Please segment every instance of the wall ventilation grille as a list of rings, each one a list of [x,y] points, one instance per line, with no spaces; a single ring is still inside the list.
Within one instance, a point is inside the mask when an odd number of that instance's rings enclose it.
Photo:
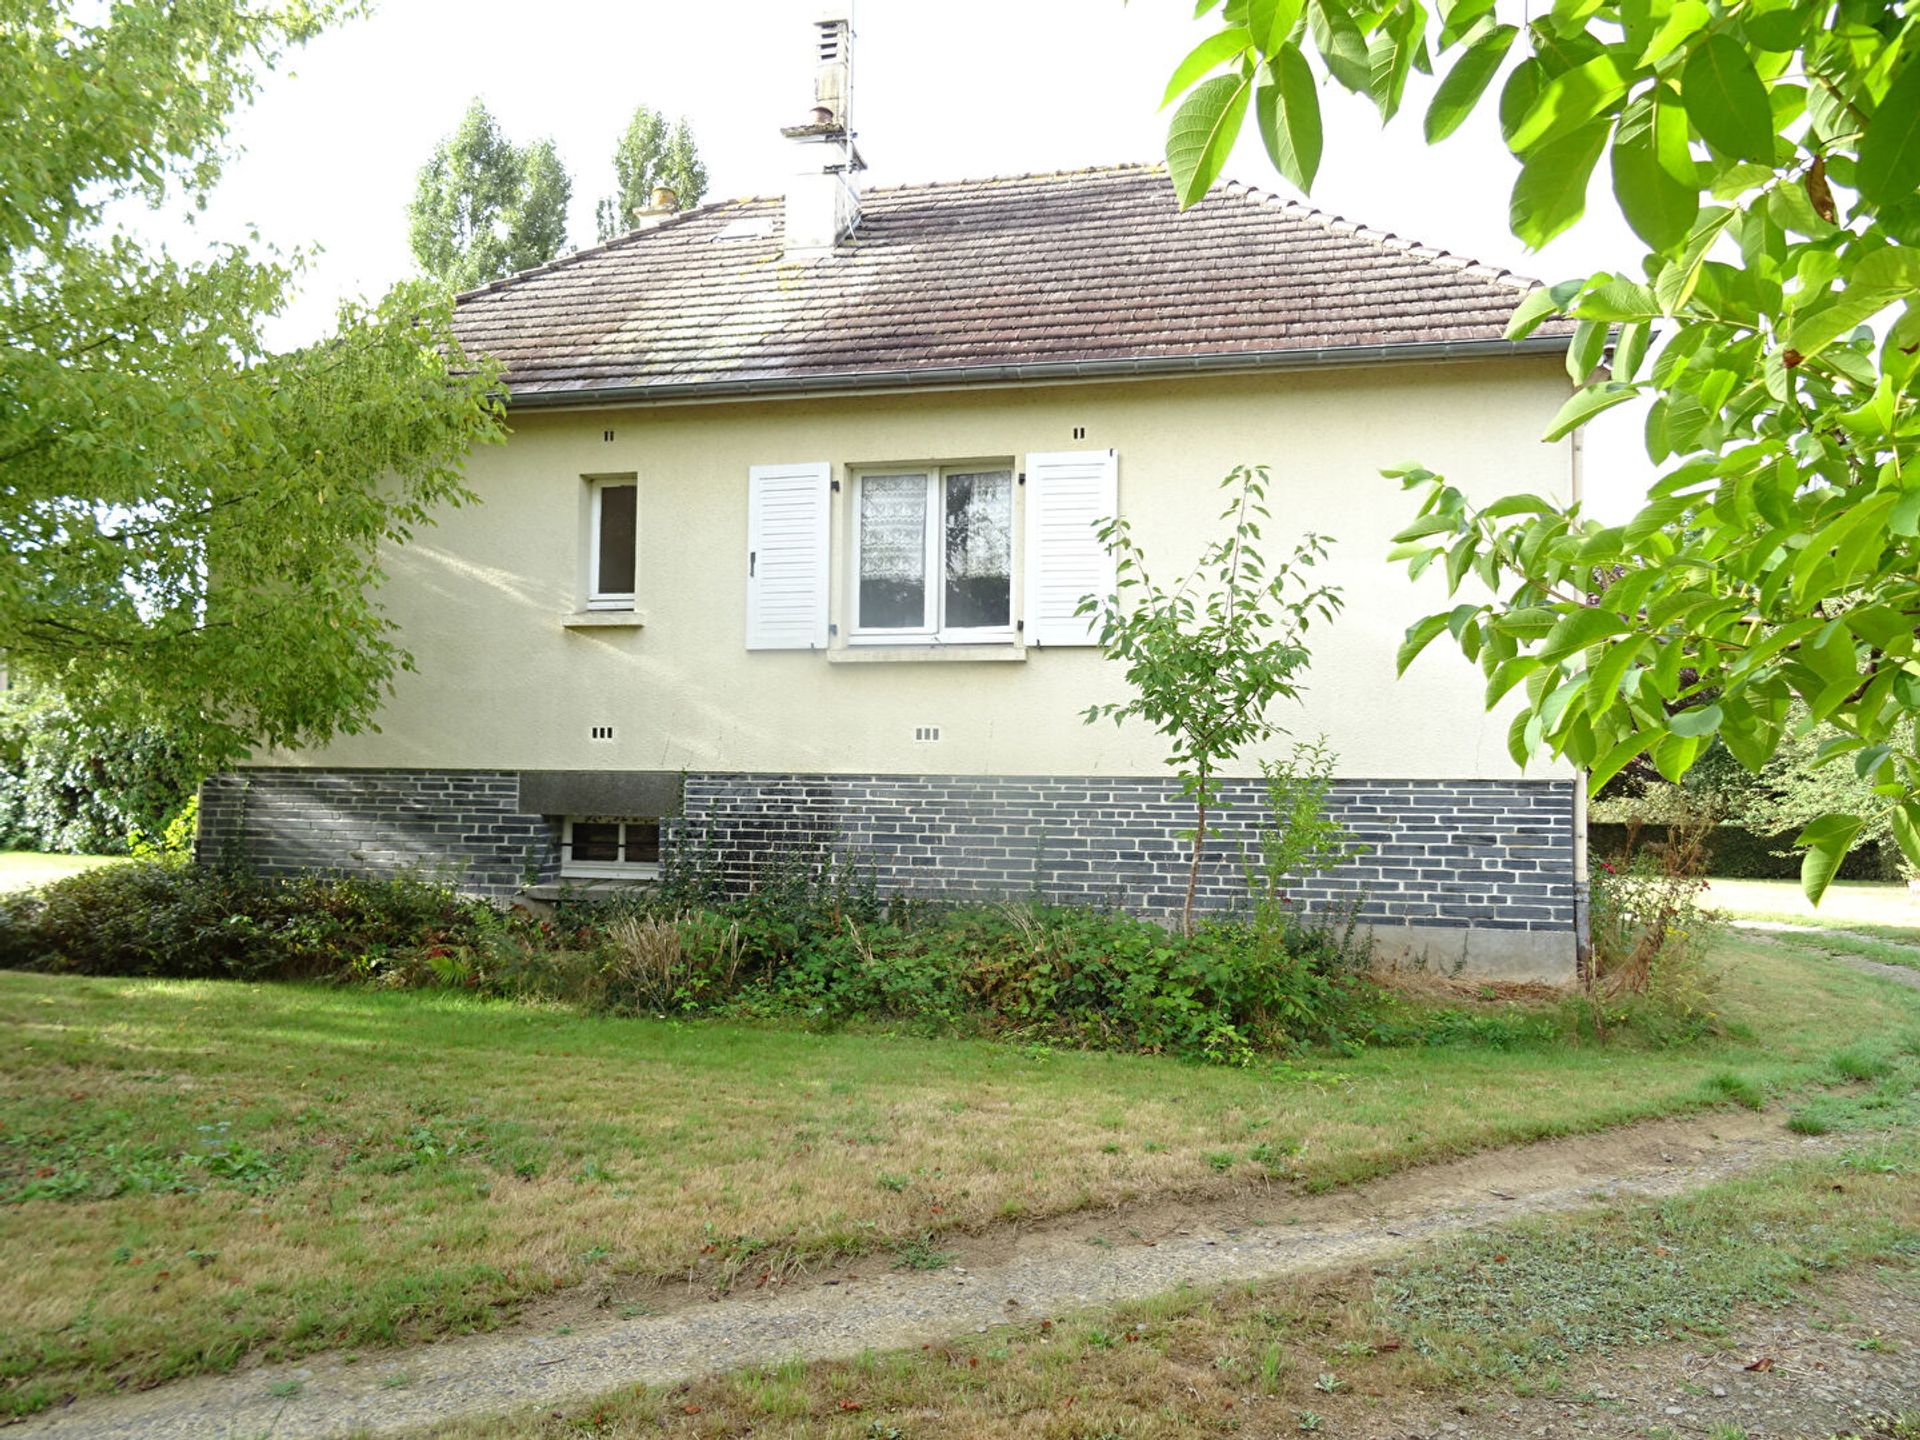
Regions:
[[[605,742],[614,740],[614,727],[610,725],[595,725],[590,727],[590,740],[598,742]]]
[[[917,726],[914,732],[914,738],[916,742],[938,742],[941,735],[940,726]]]

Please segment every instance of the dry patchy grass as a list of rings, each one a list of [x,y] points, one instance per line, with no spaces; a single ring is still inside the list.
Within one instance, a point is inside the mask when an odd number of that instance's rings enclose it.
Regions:
[[[268,985],[68,979],[0,973],[0,1266],[11,1279],[0,1313],[0,1380],[5,1408],[28,1411],[64,1395],[334,1347],[395,1345],[500,1323],[516,1303],[560,1287],[616,1276],[725,1280],[733,1271],[923,1242],[955,1228],[1278,1181],[1320,1189],[1468,1151],[1725,1103],[1730,1072],[1752,1090],[1825,1081],[1834,1048],[1920,1025],[1920,996],[1774,946],[1732,944],[1727,1013],[1739,1037],[1670,1052],[1575,1045],[1377,1050],[1243,1070],[882,1033],[594,1018],[558,1008],[413,994]]]
[[[1676,1339],[1710,1349],[1744,1307],[1798,1305],[1809,1283],[1844,1267],[1920,1260],[1920,1143],[1910,1134],[1887,1145],[1729,1182],[1664,1203],[1619,1203],[1578,1215],[1465,1237],[1376,1275],[1364,1271],[1318,1278],[1308,1284],[1256,1285],[1214,1295],[1179,1293],[1109,1312],[1040,1320],[942,1344],[836,1362],[760,1368],[667,1389],[637,1389],[566,1409],[454,1424],[431,1431],[436,1440],[550,1440],[583,1436],[711,1440],[748,1434],[773,1440],[1028,1440],[1109,1435],[1169,1440],[1234,1433],[1412,1433],[1409,1424],[1479,1392],[1557,1393],[1573,1360]]]

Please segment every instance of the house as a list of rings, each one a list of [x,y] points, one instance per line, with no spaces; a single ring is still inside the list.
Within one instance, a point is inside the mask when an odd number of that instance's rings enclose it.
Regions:
[[[1180,213],[1163,171],[1144,166],[859,190],[843,94],[844,25],[822,23],[821,109],[787,135],[801,161],[787,195],[647,213],[644,229],[461,297],[460,333],[508,367],[511,440],[472,456],[466,480],[479,497],[390,555],[385,601],[418,668],[399,677],[379,729],[216,777],[204,793],[201,848],[262,869],[435,867],[500,900],[562,884],[645,880],[676,847],[742,884],[770,857],[851,856],[888,891],[970,898],[1032,894],[1170,914],[1184,891],[1186,807],[1150,729],[1083,723],[1085,707],[1126,693],[1077,603],[1114,579],[1095,524],[1119,512],[1163,567],[1188,563],[1217,532],[1220,478],[1237,463],[1271,465],[1278,527],[1335,537],[1328,577],[1345,587],[1345,615],[1316,633],[1305,704],[1279,718],[1296,737],[1326,733],[1341,759],[1334,804],[1374,853],[1305,891],[1315,904],[1357,896],[1384,946],[1487,972],[1569,978],[1575,965],[1583,797],[1570,769],[1517,770],[1474,668],[1436,656],[1397,681],[1394,654],[1409,621],[1445,603],[1436,576],[1414,583],[1383,557],[1410,508],[1381,467],[1415,457],[1478,495],[1578,492],[1578,448],[1538,438],[1568,393],[1564,330],[1509,344],[1503,327],[1529,282],[1234,184]],[[1257,754],[1239,765],[1200,888],[1204,906],[1243,898],[1242,857],[1262,814]]]

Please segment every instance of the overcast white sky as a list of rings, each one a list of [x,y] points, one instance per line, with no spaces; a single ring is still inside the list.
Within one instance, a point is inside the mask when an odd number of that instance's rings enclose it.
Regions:
[[[183,253],[214,239],[243,239],[251,227],[278,247],[323,247],[281,336],[290,342],[321,333],[342,296],[379,293],[411,270],[404,215],[418,166],[478,94],[516,141],[551,135],[574,177],[573,241],[593,243],[593,202],[611,187],[610,150],[637,102],[690,118],[712,178],[708,199],[781,192],[789,162],[779,127],[802,119],[813,95],[806,31],[814,0],[737,0],[726,7],[675,0],[459,0],[382,0],[372,17],[344,25],[292,57],[234,124],[241,155],[191,232],[174,216],[128,216],[136,227]],[[1157,109],[1168,72],[1207,28],[1192,21],[1192,0],[974,0],[959,6],[917,0],[857,0],[854,117],[873,185],[1160,159],[1167,116]],[[1334,88],[1323,92],[1330,141],[1311,203],[1340,215],[1546,280],[1637,265],[1640,250],[1615,212],[1601,167],[1588,220],[1540,254],[1528,255],[1506,230],[1506,202],[1514,171],[1488,109],[1439,148],[1427,148],[1418,125],[1432,82],[1416,75],[1404,117],[1383,132],[1371,105]],[[1595,508],[1612,517],[1631,507],[1646,482],[1635,420],[1617,411],[1606,430],[1589,429],[1588,484]],[[1249,126],[1226,176],[1286,193]]]

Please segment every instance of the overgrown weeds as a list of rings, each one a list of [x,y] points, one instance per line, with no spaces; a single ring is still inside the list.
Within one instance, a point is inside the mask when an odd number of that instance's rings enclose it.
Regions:
[[[1718,1020],[1717,997],[1722,977],[1708,958],[1710,944],[1723,922],[1702,903],[1711,856],[1707,844],[1714,818],[1704,811],[1669,827],[1662,842],[1641,846],[1632,832],[1625,853],[1597,863],[1591,881],[1590,916],[1591,957],[1586,978],[1593,1024],[1600,1033],[1627,1020],[1679,1042],[1713,1031]]]

